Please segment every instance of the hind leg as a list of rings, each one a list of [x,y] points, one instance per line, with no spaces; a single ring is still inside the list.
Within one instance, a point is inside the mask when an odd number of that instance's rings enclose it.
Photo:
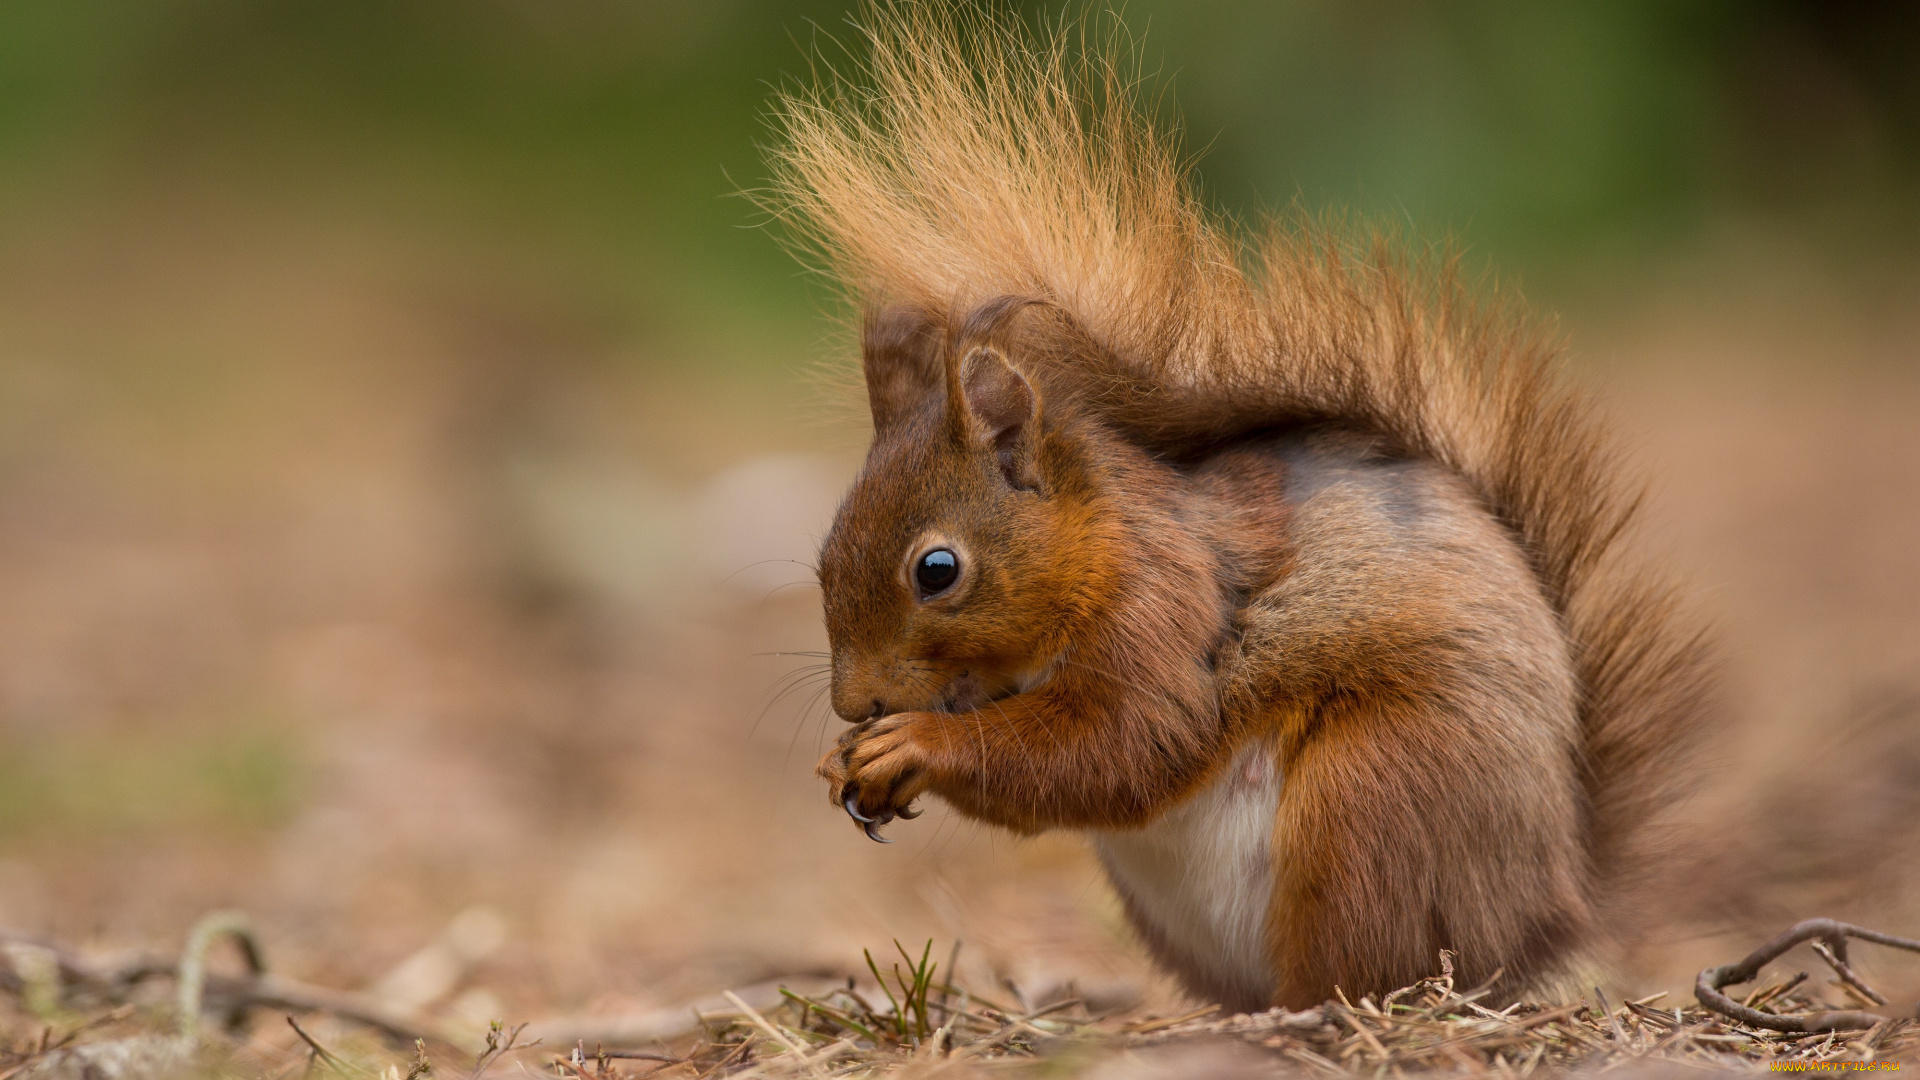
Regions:
[[[1566,639],[1520,548],[1457,477],[1430,463],[1376,459],[1338,440],[1306,439],[1286,447],[1292,557],[1274,582],[1240,610],[1237,640],[1220,667],[1229,723],[1276,734],[1284,778],[1274,826],[1274,888],[1268,931],[1281,1004],[1314,1005],[1339,987],[1350,996],[1388,992],[1436,971],[1439,949],[1455,950],[1462,979],[1484,979],[1501,969],[1512,986],[1538,977],[1566,959],[1591,924],[1576,688]]]
[[[1501,973],[1502,986],[1515,988],[1549,971],[1581,939],[1589,923],[1576,814],[1568,796],[1574,780],[1567,757],[1490,737],[1468,717],[1433,703],[1345,700],[1324,704],[1288,756],[1274,830],[1274,881],[1267,940],[1276,981],[1276,1003],[1298,1008],[1330,999],[1338,988],[1351,999],[1388,992],[1438,972],[1440,949],[1455,952],[1458,978],[1475,986]]]

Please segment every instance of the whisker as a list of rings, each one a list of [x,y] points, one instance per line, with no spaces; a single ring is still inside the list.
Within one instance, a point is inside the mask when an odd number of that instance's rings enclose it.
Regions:
[[[817,583],[813,582],[800,581],[783,583],[770,589],[761,599],[762,605],[770,600],[782,590],[796,587],[817,588],[821,587]]]
[[[828,688],[818,688],[801,712],[800,721],[793,726],[793,731],[783,764],[783,768],[790,768],[792,755],[796,748],[799,735],[807,725],[808,716],[821,704],[822,696]],[[825,735],[825,723],[831,714],[830,710],[821,716],[819,738]]]
[[[780,591],[794,587],[809,587],[817,589],[820,587],[816,582],[788,582],[775,587],[767,592],[755,605],[754,612],[756,618],[764,616],[766,607]]]
[[[759,566],[777,563],[783,563],[800,566],[807,569],[817,577],[819,572],[817,568],[810,564],[803,561],[787,558],[769,558],[754,561],[741,566],[721,580],[723,585],[739,575]]]
[[[752,738],[769,713],[790,695],[804,688],[810,683],[831,676],[830,665],[806,665],[781,677],[768,689],[769,698],[759,711],[749,729],[748,737]]]
[[[824,665],[809,665],[798,670],[790,672],[780,677],[769,687],[768,691],[772,696],[769,706],[776,702],[794,687],[815,679],[830,677],[832,671]]]
[[[782,680],[789,679],[799,676],[814,676],[826,674],[830,674],[832,669],[830,664],[821,663],[799,665],[780,677]]]

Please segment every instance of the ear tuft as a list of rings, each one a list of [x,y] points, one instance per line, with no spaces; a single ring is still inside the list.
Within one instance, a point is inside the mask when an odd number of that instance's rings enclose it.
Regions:
[[[1037,490],[1038,478],[1033,459],[1040,400],[1032,384],[995,349],[983,345],[970,351],[961,364],[961,385],[967,413],[976,436],[997,454],[1008,481],[1017,488]]]
[[[862,364],[875,431],[882,431],[923,403],[941,393],[942,374],[937,355],[939,342],[930,317],[916,308],[896,307],[868,311],[862,331]]]

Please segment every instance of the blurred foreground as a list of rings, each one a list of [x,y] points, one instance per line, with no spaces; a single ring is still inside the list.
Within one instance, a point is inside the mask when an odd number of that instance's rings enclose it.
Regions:
[[[1866,937],[1920,952],[1920,940],[1896,940],[1821,919],[1800,924],[1732,968],[1716,968],[1715,989],[1755,982],[1763,964],[1791,946],[1817,938],[1842,985],[1838,995],[1803,986],[1808,974],[1763,982],[1737,1000],[1713,993],[1698,1005],[1665,1007],[1666,992],[1613,1005],[1599,989],[1572,1002],[1483,1004],[1487,990],[1456,983],[1451,953],[1440,953],[1437,973],[1375,1000],[1338,998],[1312,1008],[1223,1015],[1216,1005],[1127,1019],[1087,995],[1035,1004],[1010,984],[987,995],[949,978],[930,948],[866,961],[872,982],[732,991],[687,1009],[683,1035],[649,1039],[562,1032],[552,1023],[490,1027],[483,1045],[467,1050],[433,1033],[418,1037],[337,991],[290,992],[287,980],[256,972],[251,979],[207,977],[204,997],[185,989],[179,1012],[189,1026],[169,1032],[167,1009],[130,1003],[99,1011],[130,996],[100,965],[67,954],[56,962],[68,979],[64,996],[45,979],[27,994],[93,1015],[0,1050],[0,1068],[29,1080],[135,1080],[172,1075],[372,1075],[394,1080],[462,1068],[474,1080],[499,1065],[559,1080],[631,1080],[657,1075],[822,1080],[829,1076],[1073,1076],[1120,1080],[1191,1076],[1221,1078],[1331,1075],[1560,1076],[1609,1072],[1750,1074],[1764,1064],[1771,1071],[1893,1071],[1920,1059],[1920,1034],[1911,1021],[1857,1011],[1879,997],[1842,959],[1852,938]],[[240,935],[256,960],[259,947],[232,916],[214,916],[197,929],[179,967],[181,985],[198,987],[207,930]],[[263,1039],[250,1032],[247,1005],[302,1012],[324,1041],[286,1014],[294,1039]],[[342,1015],[381,1027],[391,1040],[383,1046],[318,1026]],[[209,1031],[201,1007],[225,1020],[224,1031]]]

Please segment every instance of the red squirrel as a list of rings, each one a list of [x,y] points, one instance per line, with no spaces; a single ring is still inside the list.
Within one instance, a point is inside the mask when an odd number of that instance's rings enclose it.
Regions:
[[[842,80],[783,98],[775,209],[804,232],[865,312],[860,348],[874,441],[820,554],[834,709],[850,725],[818,767],[833,800],[872,835],[930,794],[969,817],[1026,834],[1057,828],[1086,832],[1149,951],[1197,995],[1243,1010],[1384,993],[1430,975],[1451,949],[1462,981],[1509,995],[1563,978],[1605,951],[1679,757],[1707,708],[1707,652],[1674,587],[1622,545],[1636,499],[1585,399],[1555,376],[1555,344],[1516,316],[1478,307],[1444,274],[1425,273],[1383,241],[1357,252],[1328,230],[1279,222],[1251,241],[1204,210],[1166,132],[1133,102],[1124,50],[1087,51],[956,6],[881,3],[868,9],[864,83]]]

